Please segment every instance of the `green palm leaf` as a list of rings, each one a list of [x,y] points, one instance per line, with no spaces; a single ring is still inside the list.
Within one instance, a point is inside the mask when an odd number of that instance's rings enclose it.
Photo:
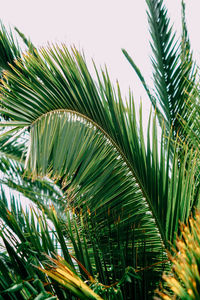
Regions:
[[[11,29],[8,31],[1,21],[0,24],[0,74],[2,77],[2,72],[5,70],[13,71],[10,65],[15,65],[15,60],[21,58],[22,58],[22,52],[17,39],[16,39],[14,34]],[[26,38],[16,27],[15,30],[23,41],[26,46],[26,47],[32,54],[36,50],[34,46],[31,42],[31,41]]]
[[[16,75],[13,73],[6,74],[9,76],[9,89],[5,81],[2,90],[3,94],[2,98],[3,112],[8,113],[10,117],[19,122],[19,126],[25,121],[32,126],[32,146],[32,162],[31,167],[34,171],[36,175],[53,172],[54,177],[58,176],[63,177],[65,173],[65,163],[63,166],[63,160],[65,153],[61,142],[65,140],[65,134],[59,135],[56,142],[61,148],[53,152],[46,155],[46,151],[54,145],[53,141],[56,134],[57,123],[59,119],[57,117],[55,126],[46,120],[42,126],[36,130],[35,127],[43,116],[52,111],[51,116],[62,113],[62,109],[76,118],[81,118],[99,130],[111,143],[126,164],[129,170],[133,175],[142,192],[152,212],[161,233],[163,240],[167,245],[167,239],[163,230],[162,220],[168,210],[167,199],[169,191],[168,180],[170,172],[169,157],[169,148],[164,146],[165,142],[163,137],[161,149],[162,156],[159,161],[158,155],[156,127],[155,120],[153,127],[152,148],[150,145],[150,127],[148,131],[147,149],[145,150],[145,144],[142,132],[142,120],[140,120],[140,131],[139,135],[136,122],[132,97],[130,94],[129,104],[129,108],[124,106],[122,100],[119,88],[117,97],[111,85],[108,74],[102,73],[103,82],[98,75],[98,89],[87,69],[85,62],[79,53],[75,49],[72,57],[65,47],[62,48],[54,47],[54,49],[42,50],[41,56],[36,56],[29,55],[24,58],[23,64],[18,63],[18,69],[15,69]],[[44,133],[43,150],[39,150],[38,139],[34,140],[34,135],[38,138],[39,132],[42,137]],[[70,151],[72,146],[77,147],[77,142],[82,140],[78,136],[74,143],[68,145]],[[68,158],[67,163],[73,163],[74,155]],[[83,168],[81,164],[76,166],[76,169]],[[158,211],[158,207],[164,207],[163,211]],[[57,153],[59,160],[54,162]],[[176,176],[179,176],[179,169],[177,169]],[[159,206],[160,201],[163,201],[163,206]],[[177,158],[173,164],[178,164]],[[52,140],[47,143],[50,136]],[[40,166],[34,165],[40,163]],[[155,187],[161,187],[156,190]],[[180,199],[183,197],[179,194]]]
[[[137,266],[139,270],[144,269],[149,292],[154,286],[151,277],[152,269],[159,274],[162,268],[161,262],[165,259],[164,247],[169,248],[178,230],[178,220],[186,221],[192,208],[196,185],[194,176],[196,168],[195,154],[188,152],[186,145],[182,161],[178,157],[178,143],[174,148],[174,160],[170,162],[170,142],[166,143],[164,126],[160,147],[158,149],[156,116],[153,120],[151,137],[150,120],[147,135],[147,147],[143,135],[141,111],[140,112],[140,127],[137,126],[132,95],[129,96],[129,103],[125,106],[122,100],[119,87],[117,92],[113,89],[107,72],[102,72],[102,79],[97,72],[98,84],[94,82],[81,55],[73,48],[72,56],[64,45],[61,49],[55,46],[34,55],[29,54],[23,58],[23,62],[17,62],[17,68],[13,67],[13,72],[6,72],[3,82],[1,102],[3,113],[8,115],[15,123],[16,131],[27,126],[30,130],[31,138],[26,163],[27,167],[33,178],[47,175],[56,181],[62,183],[69,204],[78,213],[82,213],[86,225],[88,212],[92,215],[96,236],[90,243],[98,243],[99,253],[94,262],[100,271],[101,282],[106,283],[109,277],[105,275],[109,268],[115,267],[111,277],[119,281],[125,271],[127,265]],[[187,162],[194,163],[191,172],[187,173]],[[84,241],[77,240],[79,245]],[[143,296],[148,292],[144,289]],[[146,268],[152,265],[157,267]]]
[[[14,190],[21,193],[27,198],[37,204],[43,205],[50,201],[56,205],[63,206],[62,193],[58,186],[57,186],[46,178],[42,180],[38,178],[34,183],[30,177],[25,176],[25,171],[24,166],[27,149],[26,145],[28,140],[28,135],[27,133],[24,135],[22,134],[18,137],[8,135],[6,136],[1,136],[0,141],[0,181],[4,188]]]
[[[14,62],[17,58],[21,57],[21,51],[19,46],[16,40],[15,40],[11,31],[11,29],[9,33],[8,32],[3,24],[1,22],[0,37],[0,72],[1,74],[3,70],[11,70],[11,68],[9,65],[9,64],[13,64]]]
[[[125,50],[122,51],[138,75],[147,93],[152,104],[159,112],[158,116],[161,125],[162,123],[161,113],[162,114],[168,133],[173,125],[173,136],[175,139],[178,132],[181,136],[181,125],[179,121],[179,117],[184,115],[184,119],[187,120],[187,110],[185,110],[185,104],[190,95],[193,91],[196,78],[196,71],[191,52],[185,19],[185,5],[182,0],[182,37],[181,42],[177,41],[171,25],[170,27],[170,21],[167,15],[167,10],[162,0],[147,0],[148,10],[148,17],[152,41],[151,44],[153,55],[151,59],[154,71],[153,75],[154,81],[154,93],[151,92],[138,68]]]
[[[61,49],[57,48],[48,52],[43,49],[42,53],[44,58],[31,56],[25,57],[24,65],[19,64],[16,76],[12,73],[8,74],[13,93],[7,93],[6,84],[2,91],[4,95],[1,102],[5,107],[4,112],[9,112],[9,116],[20,122],[25,120],[31,127],[31,141],[27,163],[28,167],[33,173],[33,177],[48,175],[57,180],[63,179],[63,183],[69,198],[75,198],[74,206],[80,206],[85,203],[93,215],[96,213],[99,226],[99,232],[102,242],[102,251],[107,252],[105,245],[109,242],[106,239],[102,240],[104,228],[111,227],[111,235],[113,240],[113,247],[118,244],[117,239],[117,227],[131,237],[131,227],[136,228],[135,239],[135,246],[131,242],[130,246],[126,246],[124,233],[119,236],[126,247],[135,247],[145,241],[147,256],[147,264],[151,265],[159,259],[159,253],[163,253],[163,246],[156,225],[155,221],[149,211],[149,204],[144,199],[145,188],[141,188],[141,183],[138,179],[137,169],[132,167],[133,159],[132,155],[134,146],[140,156],[138,146],[133,144],[133,140],[137,135],[137,129],[133,105],[128,117],[119,92],[119,103],[115,102],[116,97],[110,83],[108,76],[103,74],[103,82],[99,82],[99,91],[88,72],[84,61],[78,52],[74,52],[74,59],[69,53],[65,47]],[[120,265],[117,278],[121,277],[124,266]],[[151,252],[155,252],[155,260],[151,261]],[[105,213],[107,216],[109,209],[111,217],[105,220]],[[18,73],[19,67],[23,68],[23,75]],[[26,72],[30,73],[28,77],[32,81],[27,80]],[[46,84],[38,84],[37,80],[42,81]],[[118,224],[119,220],[121,224],[113,227],[113,223]],[[15,93],[15,106],[12,99]],[[116,250],[116,262],[119,254]],[[23,94],[27,99],[23,102]],[[153,241],[148,244],[148,240]],[[59,69],[56,65],[60,65]]]

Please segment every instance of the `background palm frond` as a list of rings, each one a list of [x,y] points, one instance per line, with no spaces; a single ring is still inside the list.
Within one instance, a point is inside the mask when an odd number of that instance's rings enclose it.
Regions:
[[[149,22],[151,38],[152,38],[151,46],[153,54],[151,58],[154,71],[153,75],[154,83],[154,93],[150,91],[143,77],[138,68],[125,50],[122,51],[138,75],[143,84],[151,102],[158,111],[158,117],[161,125],[162,123],[162,116],[168,133],[173,127],[173,138],[176,138],[177,134],[182,135],[182,128],[179,121],[179,117],[184,115],[184,119],[187,120],[187,110],[185,110],[185,104],[192,93],[193,93],[196,79],[197,70],[194,63],[190,46],[185,19],[185,5],[182,0],[182,34],[181,41],[176,40],[176,36],[170,23],[170,21],[167,15],[167,10],[162,0],[147,0],[148,9],[147,13]]]

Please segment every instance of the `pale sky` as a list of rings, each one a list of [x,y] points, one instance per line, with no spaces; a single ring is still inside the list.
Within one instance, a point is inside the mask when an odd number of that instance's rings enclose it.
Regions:
[[[128,94],[128,88],[131,87],[136,101],[140,101],[141,96],[145,102],[145,94],[139,80],[121,52],[121,48],[125,48],[132,57],[142,72],[147,81],[150,82],[151,74],[150,56],[151,52],[149,41],[148,25],[146,13],[146,4],[145,0],[55,0],[36,0],[32,1],[24,0],[1,0],[1,4],[0,17],[5,24],[18,27],[26,36],[30,37],[33,43],[38,46],[44,46],[48,42],[65,42],[68,46],[75,44],[79,49],[83,49],[88,60],[92,57],[95,61],[97,66],[106,64],[113,81],[117,78],[119,82],[124,94]],[[194,50],[195,57],[200,63],[200,39],[199,35],[200,23],[200,0],[186,0],[186,13],[188,24],[188,30],[190,35],[192,47]],[[181,20],[180,16],[181,8],[181,0],[165,0],[172,22],[175,23],[175,29],[180,33]]]

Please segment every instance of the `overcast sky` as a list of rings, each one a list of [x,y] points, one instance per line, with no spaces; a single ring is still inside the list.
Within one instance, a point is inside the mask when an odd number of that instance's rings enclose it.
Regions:
[[[149,82],[151,77],[151,69],[149,57],[151,53],[149,42],[148,24],[146,13],[146,5],[145,0],[55,0],[6,0],[1,2],[0,16],[3,22],[12,26],[16,26],[38,46],[43,46],[48,42],[56,42],[61,41],[68,45],[75,44],[79,49],[83,48],[87,58],[93,57],[97,65],[107,65],[113,81],[118,78],[124,94],[126,94],[130,85],[135,97],[136,101],[139,100],[140,96],[145,97],[140,83],[136,76],[121,52],[121,48],[125,48],[131,56]],[[186,0],[186,12],[188,25],[192,46],[194,50],[195,56],[200,63],[200,19],[199,15],[200,9],[200,0]],[[172,22],[175,23],[175,28],[180,34],[181,20],[180,14],[181,10],[181,0],[165,0]]]

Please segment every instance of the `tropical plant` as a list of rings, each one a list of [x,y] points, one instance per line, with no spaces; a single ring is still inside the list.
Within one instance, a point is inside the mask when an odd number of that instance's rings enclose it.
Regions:
[[[157,292],[161,297],[161,299],[169,300],[175,298],[175,296],[183,300],[196,299],[196,300],[200,298],[200,277],[199,273],[200,263],[200,214],[198,210],[195,214],[195,217],[190,217],[187,226],[183,223],[181,227],[182,238],[177,238],[176,245],[176,249],[174,249],[174,255],[170,257],[172,264],[172,270],[171,274],[163,275],[163,278],[166,282],[166,288]]]
[[[183,7],[183,33],[179,48],[170,27],[166,9],[162,0],[147,0],[149,21],[153,40],[153,58],[155,86],[156,93],[152,94],[139,70],[125,50],[125,54],[142,81],[155,110],[149,117],[147,133],[143,131],[142,106],[140,107],[138,124],[131,91],[126,102],[122,98],[119,85],[115,89],[112,85],[107,70],[98,71],[95,65],[96,79],[91,76],[84,57],[77,49],[54,45],[37,50],[18,29],[17,31],[29,49],[23,56],[16,46],[13,36],[2,29],[0,48],[2,74],[1,87],[1,99],[2,129],[1,141],[2,164],[1,171],[7,175],[1,182],[21,192],[36,204],[38,208],[26,209],[12,196],[9,204],[2,189],[0,208],[2,247],[1,257],[0,299],[74,299],[100,299],[151,299],[160,279],[163,271],[169,269],[170,264],[166,250],[171,251],[176,242],[176,238],[179,233],[179,221],[186,223],[195,206],[199,206],[199,163],[196,139],[199,135],[198,112],[194,112],[194,107],[198,102],[198,90],[184,16],[184,3]],[[195,125],[191,130],[188,122]]]

